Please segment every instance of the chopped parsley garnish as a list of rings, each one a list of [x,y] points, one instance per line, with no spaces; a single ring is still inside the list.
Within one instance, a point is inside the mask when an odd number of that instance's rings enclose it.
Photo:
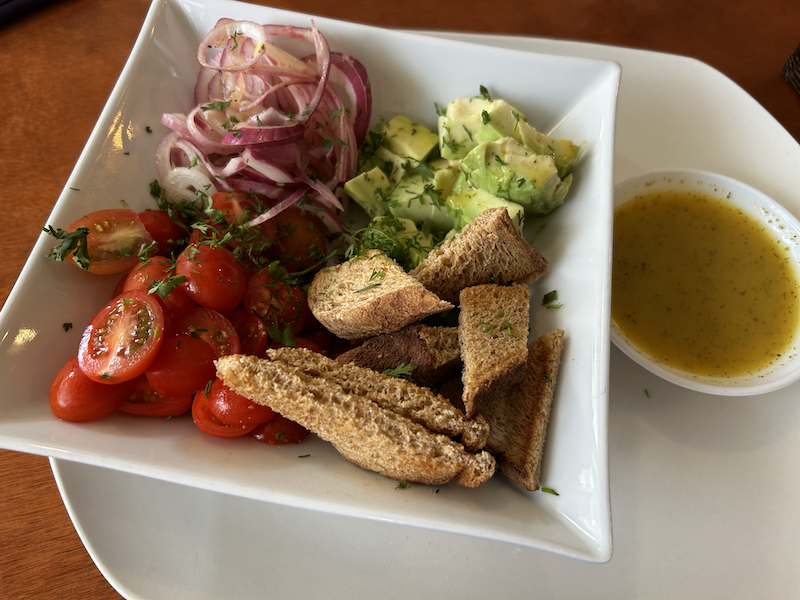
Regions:
[[[557,496],[559,496],[559,494],[554,490],[550,488],[544,487],[542,487],[541,490],[543,492],[551,494]]]
[[[230,101],[217,101],[201,106],[202,111],[213,110],[223,110],[227,108],[231,103]]]
[[[371,289],[375,288],[381,285],[381,283],[373,283],[375,284],[370,284],[361,288],[361,289],[355,291],[354,293],[358,293],[370,290]]]
[[[479,86],[480,94],[479,92],[479,97],[487,101],[491,101],[491,98],[487,88],[482,85]]]
[[[72,330],[73,324],[70,322],[64,322],[62,326],[65,332],[68,332],[71,328]]]
[[[558,298],[556,289],[544,295],[542,302],[542,305],[545,305],[556,300]]]
[[[89,230],[86,226],[81,226],[72,232],[68,232],[61,229],[55,229],[51,226],[43,227],[43,231],[61,241],[60,243],[53,247],[46,257],[52,257],[56,262],[61,262],[69,255],[74,252],[72,259],[79,267],[85,270],[89,270],[90,258],[88,253],[87,238]]]
[[[485,110],[481,112],[481,116],[482,122],[485,125],[489,123],[490,119],[489,113]]]
[[[507,166],[507,162],[506,162],[502,159],[501,159],[499,155],[495,155],[494,159],[497,162],[502,166]]]
[[[403,480],[401,481],[399,481],[398,486],[397,484],[396,489],[404,489],[408,486],[407,481]]]
[[[383,374],[390,377],[410,379],[410,375],[411,375],[414,369],[418,368],[417,365],[401,363],[393,368],[387,368],[382,371],[382,375]]]

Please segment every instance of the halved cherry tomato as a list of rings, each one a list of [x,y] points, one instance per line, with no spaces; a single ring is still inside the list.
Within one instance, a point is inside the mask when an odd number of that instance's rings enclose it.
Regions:
[[[159,254],[163,255],[167,255],[179,241],[188,236],[188,233],[182,231],[165,210],[147,210],[139,213],[140,220],[151,236],[156,242]]]
[[[87,377],[81,369],[78,363],[78,357],[74,356],[62,366],[56,375],[51,385],[49,393],[50,406],[54,415],[62,420],[74,422],[88,422],[96,420],[104,416],[113,410],[123,396],[125,391],[122,386],[114,386],[101,384]]]
[[[142,375],[135,379],[119,385],[124,388],[124,397],[117,403],[116,408],[122,412],[137,416],[164,418],[178,416],[188,411],[191,407],[193,399],[191,394],[180,396],[162,396],[156,393],[145,376]]]
[[[250,313],[254,313],[262,317],[266,325],[277,325],[282,329],[287,325],[291,327],[293,333],[298,333],[303,327],[307,311],[307,304],[305,296],[300,287],[273,280],[270,276],[267,269],[263,269],[248,282],[244,300],[245,307]]]
[[[212,197],[212,207],[220,212],[226,224],[241,226],[235,232],[234,239],[228,242],[227,246],[233,251],[247,272],[256,272],[266,263],[271,260],[266,253],[274,245],[277,234],[277,226],[273,219],[252,227],[241,227],[249,220],[256,217],[263,210],[267,210],[267,206],[262,206],[260,200],[256,195],[237,190],[229,192],[219,192]],[[220,223],[216,221],[212,226],[218,230]]]
[[[175,285],[163,298],[153,290],[152,286],[157,282],[168,285],[174,276],[174,263],[168,258],[164,256],[152,256],[147,263],[140,262],[128,275],[124,284],[124,290],[140,289],[158,297],[162,302],[168,319],[174,320],[179,318],[191,309],[197,307],[197,304],[180,285]]]
[[[269,339],[269,335],[266,326],[261,318],[256,315],[249,315],[237,329],[241,343],[241,352],[245,354],[254,355],[259,355],[264,349]]]
[[[179,334],[166,337],[157,357],[145,372],[146,377],[155,392],[163,396],[175,396],[192,395],[206,386],[216,375],[216,369],[213,362],[217,357],[214,348],[202,339],[188,335]]]
[[[242,436],[253,430],[257,424],[245,425],[230,425],[223,422],[213,415],[209,409],[208,396],[201,390],[195,394],[192,406],[192,416],[195,424],[203,432],[216,437],[230,438]]]
[[[239,190],[227,192],[221,192],[215,193],[212,197],[212,208],[221,212],[226,222],[231,224],[239,222],[249,218],[249,211],[257,200],[255,196]]]
[[[220,313],[208,308],[199,307],[189,311],[178,320],[175,327],[176,333],[189,335],[193,337],[199,337],[214,348],[217,357],[241,353],[241,344],[238,334],[229,320]]]
[[[86,243],[90,261],[89,271],[96,274],[112,274],[124,272],[132,268],[139,262],[138,253],[141,247],[152,243],[153,239],[146,229],[135,211],[128,209],[110,209],[94,211],[77,220],[67,230],[74,231],[81,227],[87,227],[88,231]],[[74,262],[70,256],[69,262]]]
[[[312,210],[306,207],[293,206],[282,211],[271,220],[276,228],[276,243],[270,250],[270,255],[278,259],[290,273],[310,268],[319,262],[326,255],[326,230],[320,219],[313,214]]]
[[[78,358],[81,369],[91,379],[100,383],[112,384],[130,380],[142,374],[151,364],[159,352],[164,334],[164,316],[160,301],[141,290],[129,290],[114,298],[97,313],[84,332],[79,348]]]
[[[181,285],[194,300],[202,306],[221,312],[232,310],[241,302],[247,285],[245,272],[232,253],[225,248],[206,243],[189,244],[179,257],[176,266],[176,275],[187,277]]]
[[[277,415],[276,417],[265,423],[256,426],[250,433],[251,437],[260,442],[271,444],[294,444],[302,442],[308,435],[309,431],[297,423],[286,418],[281,415]]]
[[[246,427],[267,422],[278,414],[269,407],[258,404],[239,394],[226,385],[218,377],[213,383],[207,396],[208,408],[215,417],[227,425]]]

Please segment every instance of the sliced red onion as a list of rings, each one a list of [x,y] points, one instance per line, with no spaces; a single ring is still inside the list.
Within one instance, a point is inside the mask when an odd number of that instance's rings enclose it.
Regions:
[[[167,175],[162,182],[166,200],[171,203],[192,202],[197,199],[198,194],[205,194],[210,196],[218,191],[212,181],[198,169],[193,169],[186,167],[174,167]]]
[[[209,68],[215,68],[225,71],[244,70],[256,64],[264,52],[268,42],[266,33],[263,26],[250,21],[220,21],[201,42],[198,51],[198,60],[202,66]],[[208,48],[223,48],[226,55],[216,64],[207,60]],[[252,56],[244,56],[245,49],[250,52]],[[252,44],[244,43],[251,40]]]
[[[253,219],[246,224],[246,227],[254,227],[269,220],[300,201],[305,195],[305,190],[298,190],[288,197],[280,201],[266,212]]]
[[[365,66],[352,56],[339,53],[331,52],[331,81],[343,87],[349,98],[350,104],[350,115],[357,144],[361,143],[368,130],[371,117],[372,96],[370,83]]]

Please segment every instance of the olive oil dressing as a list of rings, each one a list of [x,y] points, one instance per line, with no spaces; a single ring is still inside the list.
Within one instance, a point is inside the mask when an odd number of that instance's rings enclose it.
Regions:
[[[612,319],[621,332],[636,346],[662,364],[700,376],[725,378],[750,375],[777,363],[792,346],[800,325],[800,279],[790,252],[765,224],[723,199],[702,192],[683,190],[660,190],[641,194],[619,206],[615,211],[612,283]]]

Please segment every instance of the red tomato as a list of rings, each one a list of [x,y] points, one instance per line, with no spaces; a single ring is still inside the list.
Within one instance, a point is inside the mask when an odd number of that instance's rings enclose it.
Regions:
[[[280,415],[278,415],[265,423],[256,426],[250,433],[251,437],[260,442],[271,444],[294,444],[302,442],[310,432],[300,425]]]
[[[213,415],[209,408],[208,398],[203,391],[199,391],[195,394],[192,406],[192,416],[195,424],[203,432],[216,437],[229,438],[242,436],[252,431],[256,424],[246,425],[229,425],[223,422]]]
[[[232,253],[224,248],[204,243],[189,245],[179,256],[176,267],[176,275],[187,277],[181,285],[199,305],[221,312],[232,310],[241,302],[247,285],[245,272]]]
[[[147,379],[155,392],[163,396],[178,396],[191,395],[205,388],[208,383],[216,377],[216,371],[213,361],[218,357],[213,347],[200,338],[189,335],[177,334],[166,338],[157,357],[145,372]]]
[[[172,220],[167,211],[161,210],[147,210],[139,213],[140,220],[151,236],[157,242],[158,254],[167,255],[177,243],[188,235]]]
[[[191,394],[180,396],[162,396],[154,392],[146,376],[143,375],[131,381],[120,385],[126,390],[123,399],[117,403],[116,408],[125,413],[137,416],[164,418],[178,416],[188,411],[191,407],[193,398]]]
[[[262,353],[269,339],[268,331],[262,319],[255,315],[251,315],[236,329],[241,342],[241,349],[242,353],[252,355],[258,355]]]
[[[232,390],[219,379],[215,379],[207,396],[208,407],[212,415],[227,425],[245,427],[254,426],[268,421],[277,415],[270,407],[258,404]]]
[[[75,356],[65,363],[56,375],[51,385],[49,394],[50,406],[54,415],[60,419],[73,422],[88,422],[96,420],[111,412],[123,396],[125,389],[121,386],[105,385],[89,379],[82,371]]]
[[[242,304],[230,311],[225,311],[223,314],[224,317],[230,321],[234,328],[238,330],[243,323],[250,315],[247,311]]]
[[[226,222],[231,223],[236,223],[250,218],[250,210],[257,201],[256,197],[243,191],[236,190],[228,192],[218,192],[212,196],[212,208],[221,212]]]
[[[111,209],[95,211],[77,220],[67,230],[73,231],[82,226],[88,228],[87,249],[90,260],[89,271],[96,274],[112,274],[124,272],[132,268],[139,262],[138,253],[142,247],[152,243],[153,239],[144,226],[136,212],[129,209]]]
[[[98,312],[85,330],[79,347],[78,358],[81,369],[91,379],[100,383],[112,384],[132,379],[142,374],[156,358],[162,343],[164,332],[164,315],[159,301],[142,290],[129,290],[113,299]]]
[[[232,249],[247,272],[257,272],[263,264],[271,260],[266,253],[273,246],[277,233],[277,225],[271,220],[253,227],[236,229],[234,239],[227,243],[228,247]],[[267,210],[266,205],[262,209],[257,196],[240,191],[220,192],[212,196],[212,207],[220,212],[226,223],[242,226],[259,214],[261,210]],[[215,219],[214,228],[219,229],[220,222]]]
[[[281,329],[288,324],[296,335],[303,327],[307,311],[307,305],[305,295],[299,286],[291,286],[285,283],[274,281],[270,276],[267,269],[263,269],[248,282],[244,299],[245,307],[249,312],[262,316],[266,325],[278,325]]]
[[[229,320],[218,312],[207,308],[199,307],[188,312],[176,322],[175,332],[201,338],[214,348],[217,357],[233,354],[241,353],[241,345],[239,337],[235,329]]]
[[[197,307],[197,304],[180,285],[176,286],[162,298],[152,290],[151,286],[156,282],[168,283],[174,275],[173,262],[165,256],[154,256],[146,263],[141,263],[128,274],[124,284],[124,290],[140,289],[158,297],[162,302],[166,313],[169,319],[176,319],[180,317],[191,309]]]
[[[276,243],[270,251],[270,255],[280,260],[287,270],[291,272],[307,269],[318,263],[326,255],[326,229],[320,219],[314,215],[311,209],[293,206],[275,216],[271,221],[277,229],[276,238]]]

